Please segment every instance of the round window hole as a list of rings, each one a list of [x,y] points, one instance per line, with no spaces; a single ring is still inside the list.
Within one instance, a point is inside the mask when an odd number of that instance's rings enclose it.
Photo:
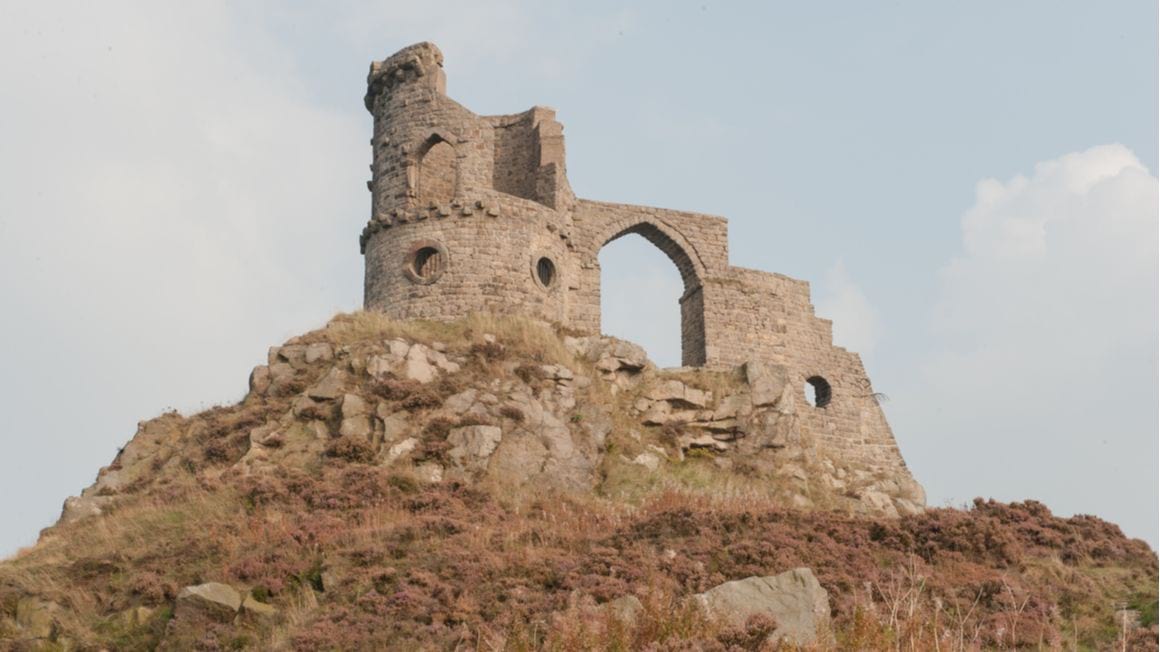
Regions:
[[[832,397],[832,390],[830,384],[825,379],[820,376],[813,376],[807,379],[804,389],[807,402],[814,407],[823,408],[830,404]]]
[[[552,260],[546,257],[540,257],[537,262],[535,271],[537,279],[542,286],[546,288],[551,287],[556,277],[556,267]]]
[[[425,284],[433,283],[445,270],[447,266],[447,256],[442,247],[434,244],[421,244],[413,248],[408,258],[405,270],[408,277],[415,282]]]

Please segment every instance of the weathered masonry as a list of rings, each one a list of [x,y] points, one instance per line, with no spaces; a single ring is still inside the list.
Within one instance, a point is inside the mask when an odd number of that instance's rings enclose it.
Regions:
[[[478,116],[446,96],[442,53],[431,43],[419,43],[371,65],[365,104],[374,117],[372,180],[372,217],[359,240],[365,257],[365,307],[399,318],[454,319],[471,312],[524,313],[593,333],[599,333],[601,277],[597,254],[609,242],[631,233],[642,235],[667,255],[678,268],[685,287],[680,301],[683,365],[729,367],[754,359],[786,366],[803,396],[807,384],[814,386],[815,406],[803,406],[799,424],[821,443],[852,452],[869,463],[901,463],[895,442],[858,356],[832,344],[830,321],[815,317],[806,281],[729,265],[726,219],[717,216],[580,199],[573,194],[566,176],[563,130],[552,109],[537,107],[514,115]]]

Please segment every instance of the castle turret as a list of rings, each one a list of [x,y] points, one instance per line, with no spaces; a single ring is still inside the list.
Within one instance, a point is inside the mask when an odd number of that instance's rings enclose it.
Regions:
[[[557,321],[566,320],[566,280],[571,274],[564,263],[573,197],[565,176],[563,130],[551,109],[537,107],[516,115],[478,116],[447,97],[442,53],[431,43],[419,43],[371,66],[365,103],[374,117],[372,180],[372,219],[361,239],[366,261],[365,306],[401,318],[454,318],[470,312],[521,312]]]

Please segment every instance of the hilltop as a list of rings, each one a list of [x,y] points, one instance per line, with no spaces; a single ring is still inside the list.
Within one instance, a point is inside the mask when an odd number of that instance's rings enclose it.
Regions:
[[[807,648],[958,649],[1050,646],[1104,648],[1125,638],[1134,649],[1156,649],[1157,558],[1147,545],[1094,516],[1058,518],[1036,501],[1008,504],[979,500],[961,509],[925,508],[923,491],[904,466],[865,465],[797,427],[800,393],[780,366],[752,361],[730,369],[657,369],[637,346],[612,338],[585,336],[527,318],[474,316],[449,323],[400,321],[358,312],[271,349],[242,401],[191,415],[168,413],[145,422],[93,485],[67,501],[60,522],[44,531],[37,545],[0,564],[0,645],[15,649],[711,649],[767,649],[793,625],[787,616],[735,618],[709,607],[715,587],[752,577],[794,577],[815,608]]]

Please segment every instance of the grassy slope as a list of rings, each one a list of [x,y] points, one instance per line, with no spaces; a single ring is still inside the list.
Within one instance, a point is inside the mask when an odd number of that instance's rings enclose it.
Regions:
[[[1157,559],[1144,542],[1127,540],[1115,526],[1092,517],[1054,518],[1041,504],[977,502],[964,510],[939,509],[894,521],[872,520],[838,511],[794,512],[752,486],[755,481],[721,473],[711,460],[694,456],[669,466],[660,479],[634,483],[623,466],[609,466],[602,491],[592,494],[547,494],[491,485],[425,485],[404,472],[361,464],[358,455],[325,456],[265,477],[226,473],[237,436],[263,415],[287,409],[278,399],[250,399],[189,419],[205,421],[171,460],[157,466],[167,481],[140,485],[109,515],[49,529],[37,546],[0,565],[0,647],[23,597],[60,604],[58,646],[150,650],[163,641],[170,647],[324,649],[593,649],[757,649],[769,624],[754,622],[748,631],[722,630],[683,604],[686,596],[732,579],[810,566],[830,593],[837,640],[844,649],[944,649],[1054,646],[1104,648],[1118,640],[1111,605],[1125,601],[1141,611],[1147,624],[1156,620]],[[504,357],[576,364],[552,333],[521,322],[475,318],[453,325],[396,324],[356,315],[301,339],[348,343],[389,336],[450,342],[467,350],[482,331],[500,334]],[[280,608],[281,618],[180,633],[169,623],[177,590],[208,581],[229,582]],[[597,606],[630,593],[639,596],[647,609],[633,626],[617,621]],[[479,363],[464,373],[496,374],[497,351],[477,347]],[[1155,648],[1155,633],[1141,629],[1132,645]],[[153,609],[137,622],[125,616],[137,605]]]

